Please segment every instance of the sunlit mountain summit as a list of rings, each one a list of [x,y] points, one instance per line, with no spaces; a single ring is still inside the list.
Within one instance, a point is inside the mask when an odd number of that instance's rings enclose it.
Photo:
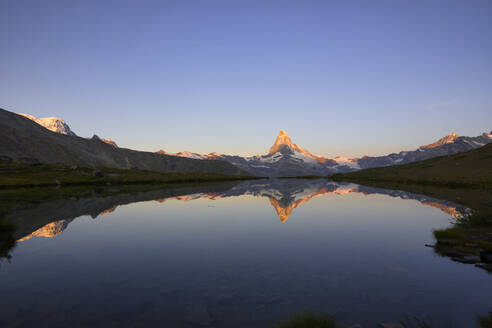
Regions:
[[[37,118],[31,115],[27,114],[19,113],[21,115],[33,121],[51,131],[61,134],[73,136],[77,135],[72,131],[67,123],[61,119],[56,117]]]

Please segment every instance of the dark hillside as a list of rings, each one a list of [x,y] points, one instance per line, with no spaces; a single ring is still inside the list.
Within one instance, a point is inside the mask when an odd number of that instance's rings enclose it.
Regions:
[[[137,168],[143,170],[162,172],[189,172],[212,173],[235,175],[244,173],[228,162],[216,160],[199,160],[120,148],[115,148],[96,137],[89,139],[73,136],[64,135],[53,132],[24,117],[0,108],[0,156],[6,156],[16,160],[22,159],[31,160],[36,160],[43,163],[59,163],[69,165],[74,165],[115,168]]]

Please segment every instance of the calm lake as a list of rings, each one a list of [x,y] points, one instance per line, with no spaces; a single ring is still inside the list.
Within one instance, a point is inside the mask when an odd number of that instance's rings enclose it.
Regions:
[[[416,194],[321,180],[282,179],[249,181],[208,186],[188,187],[111,196],[94,196],[18,207],[8,216],[19,225],[15,235],[18,244],[11,251],[12,259],[0,261],[0,327],[268,327],[295,314],[304,312],[331,314],[343,325],[361,324],[365,327],[375,327],[382,322],[397,322],[408,317],[429,318],[440,326],[478,327],[477,319],[492,310],[492,276],[484,270],[436,255],[433,249],[423,245],[434,243],[432,230],[450,226],[450,220],[465,209],[451,203]]]

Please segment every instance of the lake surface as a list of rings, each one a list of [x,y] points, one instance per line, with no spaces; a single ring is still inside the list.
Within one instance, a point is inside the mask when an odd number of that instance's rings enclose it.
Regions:
[[[376,327],[379,322],[397,322],[407,317],[431,318],[434,323],[456,327],[477,327],[477,318],[492,310],[492,276],[483,270],[438,256],[425,244],[434,242],[432,230],[449,226],[452,218],[464,210],[455,204],[409,193],[320,180],[260,180],[210,186],[188,187],[126,195],[79,198],[19,207],[8,215],[19,225],[14,237],[18,240],[10,261],[2,260],[0,268],[0,327],[200,327],[267,327],[300,312],[333,314],[343,325],[361,324],[365,327]]]

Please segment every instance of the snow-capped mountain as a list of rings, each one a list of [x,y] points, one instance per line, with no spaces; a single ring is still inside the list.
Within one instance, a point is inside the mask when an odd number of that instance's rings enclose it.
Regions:
[[[420,149],[426,149],[433,148],[447,144],[455,142],[455,140],[459,137],[458,134],[454,133],[450,133],[449,135],[445,136],[437,141],[431,144],[422,146],[421,145]]]
[[[338,172],[346,172],[359,169],[356,159],[352,159],[341,157],[331,159],[311,154],[309,151],[295,144],[284,130],[281,130],[269,152],[265,155],[259,155],[248,157],[235,156],[213,153],[207,155],[203,155],[186,151],[173,154],[166,153],[162,149],[156,153],[200,159],[217,159],[226,161],[254,175],[261,176],[290,176],[313,175],[325,175]]]
[[[458,136],[455,132],[448,135],[431,144],[422,146],[413,151],[403,151],[384,156],[372,157],[365,156],[357,160],[362,169],[367,168],[404,164],[428,159],[441,156],[450,155],[481,147],[491,142],[492,142],[492,133],[484,133],[480,136],[474,137]]]
[[[55,117],[37,118],[31,115],[27,114],[19,113],[19,115],[21,115],[32,120],[33,121],[51,131],[65,135],[76,136],[76,135],[64,121],[59,118]]]
[[[31,115],[27,114],[19,113],[21,115],[33,121],[51,131],[61,134],[73,136],[77,136],[70,128],[66,122],[59,118],[55,117],[37,118]],[[95,134],[91,139],[97,139],[114,147],[114,148],[118,148],[116,142],[110,139],[100,138]]]
[[[314,175],[326,175],[338,172],[346,172],[359,169],[356,161],[346,158],[335,158],[331,159],[311,154],[310,152],[294,143],[285,131],[281,130],[269,152],[265,155],[258,155],[250,157],[228,156],[224,156],[219,159],[225,160],[242,169],[255,175],[264,176],[291,176]]]
[[[350,158],[338,156],[333,158],[328,158],[311,154],[310,152],[294,143],[285,131],[281,130],[269,152],[265,155],[258,155],[250,157],[233,156],[214,153],[203,155],[186,151],[173,154],[169,154],[161,150],[157,153],[205,160],[210,159],[217,159],[226,161],[251,174],[259,176],[292,176],[315,175],[327,175],[335,173],[343,173],[367,168],[403,164],[423,160],[434,157],[454,154],[483,146],[488,143],[492,142],[492,133],[484,133],[480,136],[474,137],[460,137],[455,132],[448,135],[431,144],[422,146],[414,151],[404,151],[383,156],[373,157],[365,156],[361,158]]]
[[[200,154],[187,151],[180,152],[176,153],[168,153],[161,149],[161,150],[157,151],[156,153],[163,155],[165,155],[183,157],[195,159],[205,160],[209,160],[216,159],[226,155],[216,153],[214,152],[209,154],[203,155]]]

